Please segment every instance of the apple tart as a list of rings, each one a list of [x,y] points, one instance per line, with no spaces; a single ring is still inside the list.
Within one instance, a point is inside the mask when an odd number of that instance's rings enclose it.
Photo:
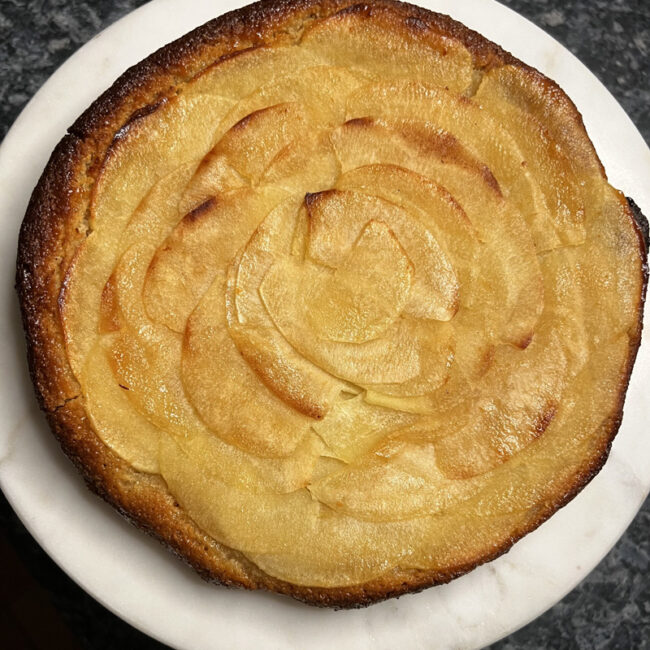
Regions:
[[[17,280],[35,389],[54,432],[91,487],[137,525],[158,537],[206,577],[227,585],[274,590],[317,605],[358,606],[449,580],[502,553],[573,497],[603,465],[620,422],[625,391],[640,340],[646,248],[638,221],[623,194],[610,186],[575,106],[554,82],[447,16],[389,0],[357,4],[350,0],[267,0],[213,20],[130,69],[78,119],[57,147],[31,199],[20,237]]]

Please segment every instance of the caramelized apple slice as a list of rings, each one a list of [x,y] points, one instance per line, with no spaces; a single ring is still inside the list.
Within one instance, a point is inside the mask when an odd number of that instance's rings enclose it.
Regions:
[[[221,483],[243,491],[255,500],[257,495],[285,495],[305,487],[314,473],[316,465],[324,449],[324,444],[317,435],[311,432],[298,445],[291,456],[286,458],[267,458],[248,453],[225,442],[204,427],[195,429],[187,437],[167,436],[161,442],[166,448],[179,449],[190,458],[200,459],[200,465]],[[197,468],[197,478],[202,471]],[[173,459],[167,459],[167,463],[173,463]],[[161,469],[165,461],[161,459]]]
[[[277,186],[294,195],[303,196],[309,192],[317,192],[333,186],[339,173],[339,166],[332,147],[328,133],[322,130],[310,129],[304,136],[294,141],[277,154],[260,180],[260,184]]]
[[[278,156],[295,142],[300,142],[308,133],[313,126],[305,108],[298,102],[285,102],[255,111],[249,114],[232,127],[219,142],[215,150],[222,154],[241,175],[254,185],[258,184],[261,178]]]
[[[590,232],[586,243],[576,251],[580,261],[574,278],[584,295],[589,315],[585,322],[590,339],[597,345],[603,340],[603,332],[607,333],[605,338],[612,339],[623,333],[633,338],[637,336],[639,312],[643,299],[638,277],[642,277],[643,261],[642,254],[639,250],[639,236],[638,227],[624,195],[607,185],[602,190],[600,206],[590,222]]]
[[[265,385],[242,357],[226,326],[226,277],[220,272],[188,320],[183,343],[182,368],[182,381],[189,399],[205,423],[223,439],[254,454],[269,457],[283,457],[291,454],[309,430],[311,418],[298,412],[281,400]],[[240,408],[241,403],[247,405],[245,409]]]
[[[603,420],[603,411],[599,411],[594,405],[598,405],[612,415],[617,408],[616,403],[617,398],[608,387],[612,377],[620,373],[628,353],[629,345],[626,335],[620,335],[591,350],[587,362],[567,385],[555,416],[544,433],[531,445],[512,458],[508,463],[494,470],[493,489],[486,491],[476,505],[477,514],[491,518],[496,512],[513,511],[528,511],[566,486],[586,458],[594,460],[599,457],[609,438],[609,427]],[[566,426],[571,426],[571,434],[566,436]]]
[[[440,208],[432,216],[437,226],[436,232],[454,254],[454,271],[459,274],[460,305],[472,310],[472,319],[477,317],[483,320],[486,337],[522,346],[529,340],[542,309],[543,287],[535,246],[525,222],[517,211],[486,178],[479,165],[471,165],[459,154],[453,159],[444,161],[436,155],[428,155],[416,149],[402,136],[400,122],[393,125],[366,120],[358,123],[348,123],[336,132],[333,141],[344,170],[353,170],[354,166],[399,161],[421,175],[443,184],[453,197],[453,201],[431,203]],[[483,243],[457,238],[459,205],[467,215],[477,236]],[[404,193],[403,203],[410,196],[408,184],[396,187]],[[478,323],[472,324],[468,312],[460,318],[476,330]],[[459,246],[460,241],[468,246]]]
[[[118,245],[121,234],[134,211],[155,183],[182,165],[202,158],[210,147],[214,130],[229,103],[213,96],[198,95],[191,98],[178,97],[168,100],[153,111],[133,120],[120,131],[108,153],[94,187],[90,208],[90,220],[93,230],[80,248],[67,272],[61,297],[61,315],[69,360],[75,376],[82,371],[86,355],[92,347],[98,327],[100,294],[122,251]]]
[[[569,245],[577,245],[583,242],[585,238],[584,219],[585,215],[584,179],[576,173],[575,165],[542,124],[535,116],[519,107],[516,103],[507,101],[509,94],[503,84],[498,81],[502,76],[488,73],[484,78],[475,98],[486,110],[509,126],[509,133],[517,142],[525,158],[527,167],[538,181],[546,199],[555,230],[563,243]],[[601,180],[600,173],[596,177]],[[577,134],[578,129],[573,129]]]
[[[109,349],[111,362],[116,384],[123,386],[129,400],[154,426],[177,437],[181,444],[193,449],[200,443],[220,472],[221,479],[232,485],[241,483],[257,490],[290,491],[304,484],[321,449],[313,440],[297,446],[292,457],[286,461],[276,458],[272,460],[258,459],[218,440],[217,435],[227,438],[230,432],[227,428],[210,433],[199,419],[186,397],[179,375],[181,360],[182,337],[166,328],[149,323],[141,303],[138,308],[138,299],[142,294],[144,276],[151,254],[147,256],[145,247],[134,246],[125,256],[113,275],[123,325],[118,335],[111,337]],[[247,441],[242,447],[250,446],[255,442]],[[203,442],[193,442],[198,436]],[[237,419],[236,411],[231,417]]]
[[[316,334],[322,338],[334,341],[361,343],[379,337],[401,313],[409,297],[414,267],[395,235],[383,221],[369,220],[355,243],[340,265],[331,276],[326,276],[326,281],[316,289],[309,311],[309,320]]]
[[[186,186],[178,204],[178,212],[182,215],[187,215],[199,209],[208,201],[216,197],[237,189],[247,187],[247,182],[231,164],[229,160],[219,152],[218,147],[207,154],[199,164],[194,175],[191,180]]]
[[[271,184],[292,192],[330,186],[334,181],[338,169],[329,140],[313,120],[303,105],[296,102],[286,102],[255,111],[238,122],[223,137],[212,152],[215,160],[222,158],[253,186]]]
[[[503,65],[486,71],[476,95],[477,102],[485,106],[497,117],[527,115],[535,121],[544,124],[549,131],[550,140],[556,143],[571,167],[571,178],[593,176],[605,179],[604,171],[595,151],[592,143],[586,135],[580,114],[567,96],[551,81],[535,71],[512,65]],[[513,128],[513,135],[518,136],[517,130],[530,124],[526,118],[523,123],[517,119],[508,122]]]
[[[268,83],[269,79],[297,73],[304,69],[319,64],[320,60],[305,49],[297,46],[277,44],[273,46],[256,45],[234,52],[228,56],[219,58],[211,65],[203,70],[184,88],[184,92],[190,95],[199,94],[210,94],[233,101],[241,100]]]
[[[125,322],[125,317],[139,327],[145,324],[146,317],[142,311],[142,287],[134,281],[142,279],[142,265],[148,263],[158,242],[175,226],[178,220],[177,203],[185,185],[191,177],[195,166],[192,162],[180,167],[157,183],[151,190],[132,215],[122,236],[117,248],[122,251],[122,257],[106,283],[101,295],[99,332],[103,333],[117,331]],[[138,242],[135,246],[132,241]]]
[[[501,189],[489,167],[482,162],[457,139],[447,132],[428,124],[398,119],[388,120],[367,118],[349,120],[331,133],[332,141],[344,174],[353,172],[359,167],[382,165],[405,169],[427,179],[450,194],[453,200],[459,202],[468,214],[481,215],[484,197],[492,201],[502,196]],[[378,185],[376,193],[381,194],[382,190]]]
[[[82,379],[85,406],[94,430],[102,441],[137,470],[150,473],[159,473],[158,452],[160,436],[165,434],[135,410],[127,394],[130,388],[124,385],[120,385],[114,377],[107,356],[106,345],[98,342],[88,356]]]
[[[232,101],[241,100],[269,82],[269,78],[290,74],[295,74],[302,69],[317,62],[313,55],[298,47],[253,47],[239,52],[234,56],[220,60],[201,74],[189,84],[186,92],[191,94],[202,93],[218,94]],[[187,189],[180,205],[180,210],[183,215],[196,207],[215,194],[237,188],[244,184],[244,180],[221,152],[218,143],[214,150],[205,157],[196,175]],[[225,133],[223,128],[216,132],[217,140]],[[256,156],[263,155],[263,149],[259,147],[255,149]],[[256,107],[263,110],[268,105]],[[227,129],[235,123],[230,122]],[[242,113],[241,118],[247,118]]]
[[[335,268],[339,266],[366,223],[373,219],[383,221],[391,228],[413,264],[413,281],[406,313],[418,317],[434,318],[438,320],[450,320],[457,310],[458,292],[458,282],[451,264],[431,232],[420,222],[411,218],[403,209],[392,203],[360,193],[333,190],[307,196],[305,201],[309,216],[309,237],[307,253],[315,261]]]
[[[435,128],[442,129],[459,140],[477,159],[487,166],[496,179],[504,195],[516,205],[533,229],[535,242],[539,250],[551,249],[561,244],[546,196],[552,194],[543,191],[544,179],[535,177],[527,167],[526,159],[515,139],[493,118],[475,102],[431,86],[409,81],[380,83],[355,93],[348,99],[347,119],[362,117],[390,118],[423,122],[422,115]]]
[[[409,334],[415,342],[420,366],[420,372],[414,377],[402,382],[367,382],[363,385],[375,394],[375,403],[379,403],[377,397],[378,392],[386,396],[401,397],[410,397],[423,396],[434,392],[447,382],[456,357],[457,338],[453,324],[441,322],[419,321],[407,320]],[[407,411],[420,410],[416,400],[402,404],[396,400],[390,401],[384,400],[383,404],[387,405],[392,404],[392,408],[403,408]]]
[[[130,216],[153,185],[161,178],[183,164],[202,158],[209,149],[214,131],[231,102],[213,96],[195,95],[191,97],[181,95],[155,106],[141,117],[133,118],[117,135],[109,150],[93,189],[90,207],[90,222],[93,229],[114,227],[113,216],[120,225]]]
[[[259,288],[265,275],[277,260],[289,257],[292,241],[300,219],[305,217],[300,213],[301,198],[287,198],[276,206],[259,224],[244,247],[231,264],[235,274],[235,285],[234,298],[236,315],[239,323],[250,325],[258,324],[267,328],[272,323],[263,305],[259,292]]]
[[[291,348],[287,357],[285,348],[289,346],[274,328],[266,328],[259,326],[244,326],[232,321],[229,326],[229,332],[235,346],[259,380],[283,402],[298,412],[317,420],[325,417],[337,395],[337,389],[342,383],[298,355]]]
[[[217,274],[224,271],[240,247],[245,243],[259,223],[284,197],[282,190],[267,188],[256,191],[244,188],[211,199],[186,215],[157,251],[148,270],[143,295],[147,312],[151,319],[162,324],[179,333],[184,331],[187,319],[194,308]]]
[[[417,17],[410,22],[397,22],[387,9],[379,6],[370,8],[359,5],[335,14],[324,20],[313,22],[306,30],[301,41],[301,47],[333,65],[360,69],[383,79],[401,77],[426,80],[430,83],[450,87],[453,91],[461,93],[471,85],[473,74],[472,57],[466,48],[458,41],[442,35],[435,28],[431,29]],[[372,10],[372,21],[364,14]]]
[[[163,326],[156,326],[148,321],[141,300],[144,276],[153,250],[145,245],[134,245],[123,257],[113,275],[117,304],[123,325],[110,346],[110,357],[117,382],[128,388],[128,397],[151,422],[162,429],[184,438],[189,432],[204,429],[187,399],[180,377],[181,349],[186,350],[189,345],[197,346],[204,342],[211,343],[210,332],[192,339],[182,346],[182,337]],[[268,440],[264,437],[268,433],[263,429],[249,434],[244,424],[240,428],[237,411],[224,409],[219,418],[207,422],[216,434],[242,449],[263,455],[279,455],[276,450],[284,450],[283,445],[289,445],[289,453],[294,450],[308,428],[308,419],[291,410],[273,397],[265,408],[272,408],[277,400],[279,409],[294,417],[285,423],[280,416],[270,423],[271,433]],[[252,394],[258,385],[245,374],[253,374],[241,358],[227,332],[225,320],[225,282],[221,271],[221,319],[218,310],[213,313],[214,321],[205,325],[212,331],[214,324],[222,323],[220,331],[228,346],[217,346],[218,355],[205,358],[203,370],[216,384],[205,383],[203,391],[215,390],[226,403],[242,393],[237,381],[247,385]],[[245,371],[238,376],[230,372],[227,367],[214,363],[214,358],[229,353]],[[183,358],[183,369],[189,375],[198,370]],[[219,383],[218,371],[222,368],[230,382]],[[296,431],[295,421],[302,417],[303,427],[301,432]],[[279,443],[274,442],[273,435],[284,436]],[[206,398],[202,393],[197,399]]]
[[[116,311],[115,319],[120,325],[119,331],[111,336],[108,354],[116,383],[126,387],[128,398],[147,419],[159,428],[182,436],[192,429],[196,418],[190,406],[184,398],[177,367],[173,363],[179,360],[181,337],[162,326],[153,324],[148,318],[142,302],[142,289],[147,268],[155,249],[145,243],[135,244],[125,252],[112,274],[108,286],[112,286],[113,306]]]
[[[276,207],[258,227],[247,244],[229,267],[227,293],[233,297],[227,306],[233,311],[228,320],[228,326],[232,337],[242,355],[264,383],[281,399],[303,413],[312,417],[321,418],[326,414],[339,392],[344,389],[345,385],[298,354],[276,328],[260,298],[259,287],[264,277],[276,259],[288,256],[291,252],[292,240],[299,220],[304,220],[305,216],[299,211],[299,201],[288,199]]]
[[[350,190],[374,196],[399,206],[408,213],[410,217],[415,217],[433,233],[447,255],[453,259],[466,259],[469,251],[476,248],[478,241],[478,235],[467,215],[460,205],[448,191],[428,178],[409,169],[392,164],[363,165],[349,170],[338,178],[336,186],[338,190]]]
[[[524,351],[502,346],[496,352],[496,357],[483,382],[484,398],[479,399],[473,407],[469,423],[446,436],[436,444],[437,464],[448,478],[465,479],[482,474],[503,463],[544,433],[557,410],[567,377],[567,360],[557,333],[539,333],[529,347]]]
[[[260,185],[271,185],[291,193],[302,193],[329,187],[333,184],[338,173],[338,165],[327,134],[319,129],[301,104],[287,102],[254,111],[232,126],[204,159],[186,190],[180,204],[181,211],[189,211],[211,196],[246,185],[256,187]]]
[[[303,105],[314,124],[320,127],[331,127],[343,121],[345,113],[345,98],[355,90],[367,83],[367,77],[360,72],[353,72],[347,69],[329,66],[318,66],[297,70],[283,76],[273,74],[271,80],[237,103],[224,118],[219,128],[220,133],[224,133],[239,121],[254,112],[279,103],[290,102],[297,102]]]
[[[356,384],[402,382],[418,375],[420,366],[416,341],[410,336],[408,324],[400,319],[385,331],[383,337],[357,344],[315,339],[309,320],[309,312],[315,301],[315,289],[328,281],[330,274],[327,270],[309,263],[299,264],[290,259],[275,264],[263,280],[260,291],[264,304],[276,326],[296,350],[329,373]]]
[[[161,464],[162,474],[170,491],[184,509],[200,527],[217,540],[248,555],[264,570],[295,583],[328,585],[334,578],[347,584],[354,584],[384,573],[387,560],[393,563],[409,552],[410,543],[417,544],[416,528],[412,522],[378,524],[337,516],[311,497],[306,488],[283,495],[254,493],[223,484],[207,459],[199,455],[190,455],[171,440],[164,440],[161,445]],[[394,545],[395,536],[410,542]]]
[[[313,424],[313,428],[323,440],[327,447],[326,453],[349,463],[368,451],[391,432],[415,422],[418,416],[389,408],[373,405],[366,402],[363,393],[338,402],[327,417],[322,421]]]
[[[309,491],[314,497],[334,510],[349,516],[375,522],[394,521],[438,514],[475,495],[485,483],[485,479],[456,480],[447,478],[437,467],[435,444],[415,444],[402,440],[398,437],[376,445],[372,452],[360,458],[351,465],[309,486]]]

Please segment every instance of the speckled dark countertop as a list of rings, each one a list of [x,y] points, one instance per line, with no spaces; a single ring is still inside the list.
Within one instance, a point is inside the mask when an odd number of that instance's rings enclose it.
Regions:
[[[109,613],[65,576],[34,542],[0,494],[0,645],[7,648],[59,648],[105,649],[123,647],[130,650],[163,648]],[[621,540],[585,581],[551,610],[526,627],[493,646],[492,650],[583,649],[650,650],[650,503],[649,499]],[[621,103],[646,139],[650,140],[650,0],[503,0],[504,4],[524,15],[563,43],[593,71]],[[0,0],[0,140],[31,96],[64,60],[99,31],[144,2],[136,0]]]

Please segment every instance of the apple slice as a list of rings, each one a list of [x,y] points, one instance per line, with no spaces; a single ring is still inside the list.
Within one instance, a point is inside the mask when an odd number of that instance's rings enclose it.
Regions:
[[[505,65],[487,69],[475,97],[480,104],[486,106],[495,117],[507,120],[507,124],[511,125],[513,135],[520,135],[519,129],[528,127],[531,119],[538,123],[543,123],[549,131],[549,139],[557,144],[565,159],[569,162],[573,178],[584,178],[592,175],[605,180],[604,171],[592,143],[584,132],[582,118],[570,100],[555,84],[535,71],[517,66]],[[529,116],[521,121],[522,114]]]
[[[254,112],[280,103],[293,102],[300,103],[306,110],[313,124],[320,128],[338,126],[344,119],[346,98],[354,91],[367,83],[368,77],[360,72],[353,72],[347,69],[329,66],[316,66],[296,70],[284,75],[277,74],[269,75],[272,79],[233,106],[221,122],[217,132],[224,133],[234,125]]]
[[[290,455],[309,431],[311,418],[297,411],[280,399],[263,383],[241,355],[227,328],[226,295],[226,273],[220,272],[188,320],[184,336],[181,369],[182,379],[188,398],[204,422],[223,439],[250,453],[267,457],[285,457]]]
[[[286,102],[252,112],[229,129],[202,162],[179,204],[181,211],[189,211],[210,197],[239,187],[272,185],[293,194],[318,190],[332,185],[338,173],[338,165],[326,133],[320,130],[300,103]]]
[[[314,473],[316,465],[322,457],[324,445],[320,438],[312,432],[307,435],[296,448],[291,456],[286,458],[267,458],[253,455],[227,443],[208,429],[204,427],[192,430],[191,435],[183,437],[165,435],[161,440],[161,447],[179,450],[188,457],[198,459],[198,465],[208,471],[209,475],[225,485],[249,494],[253,501],[259,495],[287,495],[305,487]],[[174,463],[173,459],[161,459],[161,470],[163,463]],[[205,507],[215,506],[206,500]],[[198,467],[196,475],[200,475],[201,471]]]
[[[463,207],[468,215],[472,213],[480,216],[484,196],[502,197],[501,189],[489,167],[482,162],[458,140],[449,133],[429,124],[399,119],[384,120],[366,117],[347,121],[332,132],[332,142],[344,174],[353,173],[357,168],[380,165],[400,168],[425,178],[448,194]],[[442,218],[450,209],[448,204],[443,210]],[[377,186],[377,195],[381,194],[381,187]]]
[[[374,219],[384,222],[393,230],[398,241],[413,264],[413,281],[405,313],[417,317],[432,318],[438,320],[450,320],[456,312],[458,303],[458,282],[451,264],[432,233],[417,219],[413,219],[400,207],[384,200],[356,192],[332,190],[307,196],[305,202],[309,216],[309,237],[307,253],[310,258],[322,264],[335,268],[340,266],[344,257],[360,234],[365,224]]]
[[[453,323],[407,320],[409,336],[414,340],[420,367],[419,374],[403,382],[367,382],[363,385],[375,395],[374,403],[380,403],[377,397],[378,393],[396,398],[408,398],[428,395],[440,388],[448,381],[450,373],[456,359],[457,335]],[[383,404],[395,408],[402,408],[406,411],[420,411],[423,405],[416,400],[406,400],[403,404],[396,400],[391,401],[384,399]],[[425,412],[429,409],[424,407]]]
[[[313,427],[316,432],[323,440],[327,447],[326,454],[350,463],[368,451],[391,432],[415,422],[418,416],[389,408],[373,405],[366,402],[363,393],[353,397],[339,401],[324,420],[314,423]]]
[[[518,208],[532,228],[538,250],[552,249],[562,243],[542,186],[543,180],[534,176],[528,168],[526,159],[517,142],[503,126],[476,102],[453,94],[444,90],[420,83],[407,81],[381,83],[354,93],[348,98],[347,119],[368,117],[411,121],[430,124],[432,129],[442,129],[456,139],[478,160],[489,168],[504,195]]]
[[[185,216],[158,249],[149,266],[143,291],[144,303],[150,318],[180,333],[184,332],[187,319],[203,294],[219,272],[224,272],[227,266],[261,221],[286,196],[282,190],[266,188],[255,191],[247,187],[211,199]]]
[[[138,471],[153,473],[159,473],[158,452],[160,436],[165,434],[135,410],[128,396],[129,387],[119,384],[114,377],[107,357],[106,342],[102,343],[98,342],[89,354],[82,378],[83,391],[85,406],[94,430],[103,442]]]
[[[594,189],[584,185],[590,178],[585,174],[580,175],[577,166],[547,130],[554,126],[547,127],[527,110],[527,101],[522,108],[518,105],[516,91],[512,86],[512,80],[501,70],[497,75],[491,70],[483,79],[475,98],[490,114],[498,118],[502,124],[507,124],[509,134],[515,139],[525,158],[526,166],[538,181],[544,194],[554,227],[564,245],[580,245],[585,239],[584,219],[585,215],[585,192]],[[599,169],[592,165],[590,169],[595,181],[602,182],[602,176]],[[573,127],[572,132],[579,141],[584,139],[579,129]],[[566,142],[567,138],[565,133],[561,141]],[[544,119],[544,124],[550,123]]]
[[[459,41],[442,35],[435,27],[431,28],[419,18],[397,23],[386,7],[376,6],[369,8],[358,5],[337,13],[323,20],[312,22],[303,35],[300,47],[314,54],[329,64],[363,70],[382,79],[400,77],[425,80],[435,85],[448,86],[455,92],[463,93],[471,84],[473,77],[472,56]],[[372,11],[372,20],[368,20],[366,13]]]
[[[259,292],[259,288],[265,275],[277,260],[287,258],[291,252],[292,241],[299,222],[306,217],[300,214],[302,198],[290,197],[281,202],[262,220],[231,265],[235,275],[234,301],[237,320],[240,324],[253,325],[258,324],[266,328],[272,323],[263,305]]]
[[[356,242],[331,276],[324,276],[325,282],[313,292],[313,301],[309,307],[308,317],[315,333],[322,338],[332,341],[361,343],[379,337],[401,313],[409,297],[413,272],[413,265],[392,230],[382,221],[369,220],[363,228]]]
[[[319,64],[320,60],[305,49],[297,46],[277,44],[273,46],[256,45],[235,52],[225,57],[218,58],[214,63],[203,70],[183,88],[183,92],[190,95],[201,94],[210,94],[233,101],[238,101],[254,92],[259,88],[269,83],[269,79],[295,74],[304,69]]]
[[[267,494],[234,488],[223,483],[205,456],[190,454],[172,440],[164,440],[161,446],[161,470],[169,489],[179,503],[198,525],[215,539],[246,554],[262,569],[280,578],[300,584],[331,585],[333,580],[351,585],[380,575],[385,571],[386,561],[398,562],[418,540],[416,525],[411,522],[379,524],[338,516],[313,498],[305,488],[288,494]],[[408,540],[396,545],[394,539]]]
[[[229,129],[219,141],[211,153],[225,158],[238,174],[252,184],[256,185],[277,156],[293,142],[302,139],[308,132],[311,126],[309,117],[304,107],[299,102],[285,102],[256,110],[248,114]]]
[[[290,259],[275,264],[266,275],[260,289],[261,297],[275,325],[296,350],[324,370],[351,383],[361,385],[372,382],[379,383],[395,383],[405,381],[420,374],[420,366],[416,341],[410,336],[409,327],[405,321],[399,320],[387,329],[382,337],[358,344],[332,341],[315,338],[309,319],[310,310],[315,301],[315,292],[319,286],[328,281],[330,273],[321,267],[308,263],[300,264]]]
[[[588,214],[590,229],[589,237],[583,246],[578,249],[579,261],[573,281],[581,288],[589,315],[585,322],[590,339],[596,346],[604,340],[611,340],[622,334],[629,335],[632,340],[637,336],[639,312],[643,294],[639,284],[639,277],[643,277],[644,262],[639,247],[640,232],[623,193],[605,185],[599,198],[600,205],[594,201],[596,210]]]
[[[469,328],[478,329],[477,317],[482,319],[488,344],[490,338],[521,346],[529,340],[543,307],[543,286],[534,243],[526,223],[517,209],[501,196],[498,188],[488,181],[480,166],[471,164],[457,152],[451,159],[443,161],[436,152],[440,147],[431,148],[432,155],[415,148],[401,132],[403,124],[364,120],[343,125],[334,136],[335,148],[345,171],[342,181],[357,167],[399,161],[400,166],[407,165],[411,171],[442,185],[452,194],[444,204],[440,200],[429,205],[439,207],[431,217],[437,226],[435,231],[453,254],[455,271],[458,275],[460,306],[472,311],[454,318],[455,325],[465,322]],[[458,239],[458,206],[465,212],[480,243],[466,238]],[[391,192],[392,197],[399,191],[404,195],[402,202],[407,201],[413,190],[401,181]],[[385,180],[390,188],[390,179],[377,178],[377,193],[387,192],[380,180]],[[363,193],[368,194],[373,191],[366,182]],[[404,245],[413,260],[411,250]]]
[[[324,130],[310,129],[278,153],[269,166],[260,180],[260,184],[280,187],[293,195],[300,196],[330,188],[334,185],[340,172],[340,168],[332,147],[328,133]]]
[[[212,96],[197,95],[191,98],[177,97],[166,101],[154,111],[133,120],[120,131],[108,153],[93,189],[90,207],[90,223],[93,230],[80,248],[67,272],[61,296],[61,317],[70,364],[76,376],[82,372],[86,356],[92,347],[99,323],[101,292],[122,251],[118,243],[126,225],[136,209],[155,183],[182,165],[200,160],[210,148],[213,133],[229,103]]]
[[[232,298],[227,305],[232,311],[228,320],[229,331],[241,354],[264,383],[281,399],[306,415],[321,419],[328,411],[345,384],[319,368],[296,352],[276,328],[261,300],[259,288],[265,275],[277,259],[290,256],[294,234],[300,222],[306,220],[306,216],[301,212],[299,200],[287,199],[272,210],[252,235],[249,241],[229,267],[228,276],[228,293]]]
[[[192,213],[218,194],[222,195],[234,190],[247,187],[247,182],[231,164],[229,160],[219,152],[217,147],[208,153],[199,164],[194,175],[186,185],[178,203],[178,214],[185,215]]]
[[[153,443],[153,430],[158,432],[160,442],[173,439],[189,454],[203,459],[226,485],[236,486],[254,492],[288,493],[304,486],[312,474],[315,463],[323,447],[315,435],[307,436],[295,447],[291,456],[286,458],[266,458],[250,453],[251,440],[243,447],[230,444],[229,430],[225,427],[223,431],[210,431],[199,418],[187,399],[179,375],[182,343],[180,335],[161,326],[145,332],[125,327],[114,340],[109,340],[109,358],[113,377],[105,375],[96,378],[106,383],[106,388],[97,392],[98,397],[90,405],[93,422],[98,421],[98,432],[101,437],[104,425],[107,430],[132,432],[124,441],[115,437],[104,440],[120,454],[129,454],[128,458],[133,458],[145,444]],[[120,428],[120,404],[113,394],[116,390],[131,403],[130,421]],[[149,425],[141,426],[139,414]],[[238,418],[239,407],[232,416],[234,421]]]
[[[182,364],[183,382],[187,375],[207,379],[198,391],[188,390],[192,404],[203,404],[197,410],[200,415],[214,413],[220,405],[223,411],[206,422],[216,434],[243,450],[270,456],[289,455],[304,436],[309,426],[309,419],[296,413],[274,397],[268,398],[263,388],[239,354],[227,331],[225,312],[225,274],[222,270],[215,286],[221,293],[220,300],[213,300],[216,309],[207,313],[207,322],[189,319],[188,331],[192,333],[191,324],[203,328],[195,338],[186,333],[187,342],[182,344],[182,336],[148,320],[142,302],[142,286],[153,248],[137,244],[125,253],[113,275],[113,283],[116,288],[117,304],[123,325],[111,343],[110,356],[117,382],[127,388],[129,397],[146,417],[158,427],[183,437],[190,431],[202,428],[184,390],[179,368]],[[233,401],[238,396],[253,404],[241,387],[246,387],[249,393],[254,395],[257,387],[262,388],[260,399],[268,410],[277,405],[280,415],[270,421],[267,429],[240,424],[237,409],[233,410]],[[194,350],[202,344],[207,344],[204,357],[197,361],[196,355],[181,359],[181,351]],[[218,363],[219,355],[235,360],[234,368],[240,367],[240,374]],[[206,393],[217,392],[220,402],[214,396],[206,407]],[[282,436],[277,444],[273,436]],[[281,414],[287,414],[286,422],[282,420]],[[215,341],[220,336],[226,343]],[[220,369],[226,378],[218,376]],[[208,348],[213,342],[217,349]]]
[[[445,188],[435,183],[428,178],[409,169],[392,164],[375,164],[356,167],[342,174],[337,181],[336,188],[340,190],[350,190],[374,196],[399,206],[412,217],[416,216],[434,235],[447,255],[463,258],[462,251],[475,248],[478,242],[478,235],[467,215],[460,205]]]
[[[228,439],[229,431],[228,426],[210,433],[186,398],[180,376],[182,336],[165,327],[150,322],[142,304],[144,278],[155,248],[145,242],[134,245],[126,251],[111,277],[113,304],[119,316],[120,333],[108,336],[105,343],[115,381],[98,395],[107,402],[99,404],[98,422],[110,421],[110,399],[115,399],[115,389],[122,398],[126,397],[136,409],[155,429],[175,436],[187,446],[199,435],[207,452],[208,448],[216,466],[222,466],[221,479],[231,484],[244,483],[255,488],[276,491],[289,491],[305,484],[321,448],[315,440],[299,444],[289,459],[259,459],[245,454],[239,449],[218,440],[217,435]],[[237,411],[231,415],[231,427],[236,427]],[[120,415],[119,402],[115,402],[116,418]]]
[[[523,351],[510,347],[501,347],[495,353],[496,358],[482,382],[483,397],[476,400],[472,408],[469,422],[456,430],[453,421],[449,422],[451,432],[436,443],[437,463],[444,475],[453,479],[465,479],[485,473],[508,460],[543,434],[557,411],[567,381],[567,360],[558,332],[538,332],[530,347]]]
[[[375,446],[373,452],[365,455],[352,464],[308,486],[312,496],[337,512],[353,517],[374,522],[385,522],[439,514],[463,501],[475,496],[487,481],[482,477],[466,480],[448,479],[437,466],[435,445],[431,443],[416,444],[400,439],[399,435]]]

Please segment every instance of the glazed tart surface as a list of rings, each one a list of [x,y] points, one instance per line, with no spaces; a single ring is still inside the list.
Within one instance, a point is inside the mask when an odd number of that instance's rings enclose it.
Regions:
[[[184,557],[203,575],[227,584],[280,591],[314,604],[356,606],[449,580],[502,553],[574,496],[601,467],[620,422],[625,391],[640,338],[645,281],[645,245],[627,199],[610,185],[575,107],[557,85],[477,34],[444,16],[398,2],[264,1],[210,22],[131,69],[76,122],[56,150],[33,196],[21,233],[17,280],[36,391],[58,437],[93,489]]]

